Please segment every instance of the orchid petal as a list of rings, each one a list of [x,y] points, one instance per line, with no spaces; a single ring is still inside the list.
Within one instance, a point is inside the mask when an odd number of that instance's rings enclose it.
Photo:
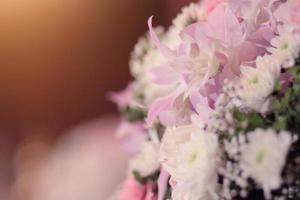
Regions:
[[[170,176],[161,166],[160,174],[158,180],[158,200],[163,200],[165,194],[167,189],[168,181]]]
[[[162,67],[157,67],[151,70],[151,79],[154,83],[161,84],[171,84],[177,82],[178,78],[178,74],[170,67],[166,66],[160,66]]]
[[[156,117],[163,111],[171,108],[173,105],[176,99],[184,90],[186,86],[185,83],[182,82],[177,88],[174,92],[166,96],[156,99],[152,104],[149,109],[146,121],[149,126],[151,126],[153,123]]]
[[[151,16],[148,21],[148,23],[150,35],[152,39],[156,46],[167,59],[171,59],[175,56],[175,52],[171,50],[167,47],[161,43],[157,35],[153,29],[152,22],[153,16]]]

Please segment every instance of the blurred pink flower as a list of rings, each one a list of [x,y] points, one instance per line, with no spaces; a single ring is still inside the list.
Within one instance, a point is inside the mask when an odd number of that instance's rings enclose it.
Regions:
[[[292,26],[297,30],[295,31],[300,31],[300,1],[298,0],[290,0],[285,3],[280,5],[278,9],[275,12],[275,17],[278,21],[283,22]]]
[[[204,8],[207,14],[208,14],[219,4],[225,1],[223,0],[205,0],[204,3]]]
[[[145,141],[146,136],[146,132],[144,123],[142,121],[136,122],[130,122],[123,120],[120,124],[116,132],[117,133],[117,137],[121,138],[122,141],[125,149],[131,153],[137,153],[140,148],[141,144]]]
[[[156,193],[154,191],[155,185],[153,184],[147,184],[146,188],[147,186],[147,189],[146,194],[144,200],[157,200],[157,198],[158,198]]]
[[[146,195],[147,187],[143,185],[142,185],[135,180],[133,176],[129,176],[125,181],[122,187],[117,196],[117,199],[120,200],[144,200]]]
[[[147,184],[143,185],[136,181],[134,177],[133,176],[129,176],[125,181],[122,186],[120,191],[118,192],[117,196],[117,200],[157,200],[157,196],[154,192],[154,190],[153,190],[155,186],[154,184]]]
[[[133,83],[129,83],[125,89],[117,92],[111,92],[108,94],[108,98],[115,103],[120,107],[124,107],[128,105],[134,101],[133,88],[134,90]]]
[[[165,193],[167,190],[168,181],[170,177],[170,175],[162,168],[164,167],[161,167],[160,172],[160,174],[158,180],[158,200],[163,200]]]

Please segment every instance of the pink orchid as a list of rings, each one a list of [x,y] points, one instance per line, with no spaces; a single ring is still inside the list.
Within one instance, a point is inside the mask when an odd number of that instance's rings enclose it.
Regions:
[[[207,22],[201,22],[187,27],[182,33],[183,41],[177,51],[172,51],[162,44],[161,44],[152,28],[152,18],[149,19],[149,25],[150,33],[155,43],[169,61],[156,72],[157,75],[156,81],[161,84],[165,82],[177,81],[179,86],[174,92],[167,96],[157,99],[151,106],[148,115],[148,121],[151,125],[156,116],[160,115],[161,121],[168,123],[177,123],[175,119],[171,119],[180,116],[178,112],[185,113],[175,108],[174,110],[175,102],[180,102],[179,104],[184,104],[188,105],[190,103],[185,103],[187,97],[196,92],[208,93],[205,89],[210,88],[219,89],[216,87],[206,87],[206,85],[213,76],[215,76],[222,61],[222,58],[219,59],[215,50],[215,41],[222,41],[225,45],[230,46],[237,45],[238,38],[242,38],[242,33],[235,31],[233,35],[229,37],[229,31],[238,30],[240,29],[234,29],[236,25],[239,25],[237,20],[234,21],[233,14],[225,11],[223,7],[218,6],[211,14],[208,18]],[[218,22],[225,17],[225,24]],[[170,72],[165,74],[163,73],[157,73],[158,72]],[[183,94],[183,99],[176,99],[178,98],[182,98],[181,94]],[[221,31],[214,31],[217,29],[221,29]],[[208,97],[200,97],[204,99]]]
[[[144,200],[158,200],[158,196],[157,195],[154,191],[154,190],[156,187],[156,185],[154,184],[150,184],[148,183],[146,187],[147,188],[146,193]]]
[[[108,94],[108,98],[118,105],[120,107],[124,107],[128,105],[134,101],[134,97],[133,92],[134,87],[133,83],[129,83],[125,89],[121,91],[117,92],[111,92]]]
[[[144,185],[142,185],[135,180],[133,176],[129,176],[125,181],[123,185],[117,196],[117,199],[120,200],[144,200],[147,191],[147,187]]]
[[[117,200],[157,200],[157,195],[158,194],[154,193],[155,184],[150,184],[150,183],[143,185],[136,181],[134,177],[130,175],[131,176],[128,176],[117,195]]]
[[[168,181],[170,177],[170,176],[163,168],[162,166],[160,172],[160,173],[157,184],[158,186],[158,200],[163,200],[165,194],[167,190]]]
[[[165,57],[167,61],[153,72],[153,78],[158,84],[177,83],[178,86],[175,91],[164,97],[157,99],[150,107],[147,120],[150,125],[158,115],[164,125],[180,124],[179,119],[184,119],[184,113],[198,113],[204,121],[207,121],[207,114],[209,110],[213,108],[214,101],[217,97],[226,79],[231,79],[235,78],[239,75],[241,64],[254,62],[257,56],[265,55],[266,51],[266,47],[270,45],[270,41],[274,36],[275,31],[273,18],[268,12],[272,5],[272,0],[257,1],[243,0],[234,7],[231,4],[236,0],[230,0],[229,3],[220,3],[210,12],[206,21],[197,23],[190,25],[183,30],[181,34],[182,41],[177,50],[171,50],[160,42],[152,27],[152,17],[148,22],[151,36],[155,44]],[[176,102],[180,105],[189,105],[185,107],[176,108]],[[238,14],[241,10],[247,14],[238,16]],[[256,7],[263,7],[264,9],[257,11]],[[251,7],[246,11],[247,5]]]

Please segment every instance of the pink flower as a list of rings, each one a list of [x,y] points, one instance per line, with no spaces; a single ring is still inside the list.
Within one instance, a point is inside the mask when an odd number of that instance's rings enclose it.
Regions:
[[[157,194],[155,193],[154,192],[155,185],[153,184],[147,184],[143,185],[136,181],[134,177],[133,176],[129,176],[125,181],[122,186],[120,191],[118,192],[117,196],[117,200],[157,200]]]
[[[274,14],[276,19],[281,22],[283,22],[290,25],[294,27],[296,31],[300,31],[300,1],[298,0],[289,0],[285,3],[281,4],[275,12]]]
[[[147,184],[146,188],[147,186],[147,189],[146,194],[144,200],[158,200],[158,196],[157,195],[154,191],[154,188],[157,187],[153,184]]]
[[[140,122],[130,122],[123,120],[120,124],[116,132],[118,137],[122,139],[123,144],[126,150],[127,150],[131,153],[135,153],[139,151],[141,144],[145,141],[146,137],[146,132],[144,123],[142,121]]]
[[[168,181],[170,177],[170,176],[163,168],[162,166],[158,180],[158,200],[163,200],[165,193],[167,190]]]
[[[125,181],[122,187],[117,196],[117,199],[120,200],[144,200],[147,192],[147,187],[144,185],[142,185],[135,180],[134,177],[130,176]]]
[[[205,0],[204,3],[204,8],[207,14],[208,14],[219,4],[225,1],[223,0]]]
[[[154,80],[159,84],[164,84],[173,82],[178,84],[177,89],[168,95],[157,99],[150,107],[148,114],[148,123],[151,124],[158,115],[161,121],[165,125],[170,125],[179,124],[178,119],[185,119],[185,113],[188,116],[200,107],[191,103],[189,99],[192,98],[194,102],[208,102],[211,100],[204,100],[203,98],[213,99],[209,95],[215,95],[219,90],[221,85],[213,80],[219,72],[224,56],[219,56],[215,48],[217,42],[226,45],[226,47],[233,47],[238,45],[242,39],[242,35],[238,21],[233,14],[220,5],[209,15],[207,22],[200,22],[184,29],[182,33],[183,39],[182,43],[176,51],[172,51],[161,43],[152,28],[152,18],[149,19],[149,26],[151,37],[158,48],[168,61],[153,73]],[[199,93],[199,101],[195,101],[195,97],[191,98],[191,94]],[[190,105],[197,106],[193,108]],[[186,107],[181,105],[187,105]],[[233,34],[228,34],[230,32]]]
[[[124,107],[130,104],[134,99],[133,91],[134,87],[133,83],[131,83],[127,85],[127,86],[124,90],[117,92],[111,92],[108,94],[108,98],[119,106],[122,107]]]
[[[189,115],[195,112],[205,121],[207,121],[207,115],[214,105],[214,101],[217,97],[225,80],[229,80],[237,77],[240,73],[240,66],[245,63],[250,63],[255,61],[258,56],[263,56],[266,52],[266,47],[270,46],[270,41],[274,36],[275,30],[273,18],[269,13],[272,6],[272,0],[264,0],[260,1],[256,0],[243,0],[233,7],[233,3],[237,0],[230,0],[229,3],[221,3],[221,1],[212,1],[213,8],[209,14],[206,21],[197,22],[183,29],[181,33],[182,42],[177,49],[172,50],[160,42],[152,27],[152,17],[148,21],[151,37],[157,47],[166,58],[166,62],[154,71],[152,75],[157,84],[168,84],[172,83],[178,85],[176,89],[168,95],[157,99],[150,107],[147,120],[150,126],[157,116],[164,125],[183,124],[177,120],[184,119],[185,114]],[[243,15],[239,14],[239,11],[243,11]]]

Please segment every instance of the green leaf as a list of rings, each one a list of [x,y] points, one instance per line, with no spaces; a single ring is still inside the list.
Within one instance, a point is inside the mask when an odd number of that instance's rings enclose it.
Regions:
[[[131,106],[125,106],[127,107],[123,107],[119,109],[121,114],[129,121],[131,122],[140,121],[144,119],[146,117],[146,113],[143,111],[137,108],[129,107]]]
[[[141,176],[141,174],[137,171],[135,170],[132,172],[134,177],[138,182],[142,184],[146,184],[148,182],[157,182],[160,172],[161,171],[156,171],[153,173],[145,177]]]
[[[280,117],[277,117],[275,122],[273,124],[273,128],[277,130],[281,130],[286,129],[287,123],[287,117],[282,116],[278,116]]]

